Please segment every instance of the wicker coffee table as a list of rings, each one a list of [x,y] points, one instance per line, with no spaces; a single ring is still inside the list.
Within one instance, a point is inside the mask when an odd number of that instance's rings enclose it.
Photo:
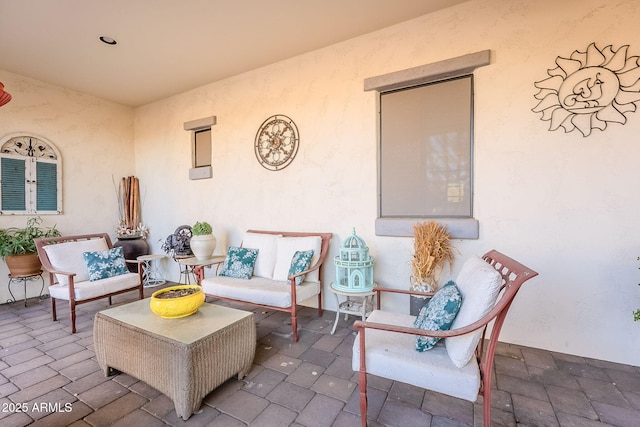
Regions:
[[[149,299],[144,299],[96,313],[94,324],[94,345],[98,363],[107,376],[121,371],[147,383],[173,400],[177,415],[185,420],[200,409],[203,398],[214,389],[236,374],[240,380],[249,372],[255,355],[256,333],[253,313],[206,303],[193,315],[177,319],[163,319],[149,309]]]

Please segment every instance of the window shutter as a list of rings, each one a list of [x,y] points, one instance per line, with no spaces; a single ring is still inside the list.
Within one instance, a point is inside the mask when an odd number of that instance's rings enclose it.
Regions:
[[[2,157],[0,165],[0,176],[1,210],[6,211],[22,211],[26,210],[26,176],[26,164],[25,160]]]
[[[37,194],[36,199],[36,211],[54,211],[58,210],[57,201],[57,164],[45,162],[36,162],[36,190]]]

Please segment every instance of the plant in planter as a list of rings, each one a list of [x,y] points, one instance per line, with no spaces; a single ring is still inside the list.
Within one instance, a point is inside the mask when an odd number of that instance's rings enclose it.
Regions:
[[[216,246],[216,239],[212,232],[212,228],[210,224],[206,222],[196,222],[192,228],[192,236],[190,242],[191,249],[196,258],[201,259],[206,259],[211,257]]]
[[[41,265],[36,250],[34,239],[41,237],[54,237],[61,236],[55,225],[52,227],[41,227],[42,218],[38,217],[32,217],[27,220],[26,227],[23,228],[13,227],[5,229],[0,229],[0,255],[6,262],[12,276],[25,276],[37,274],[41,271]]]
[[[458,252],[452,244],[450,240],[451,236],[447,231],[445,226],[433,221],[428,222],[418,223],[414,225],[414,252],[412,257],[411,266],[412,274],[411,279],[410,290],[418,292],[434,292],[438,290],[441,273],[444,267],[447,263],[450,269]],[[424,303],[427,297],[423,296],[412,296],[411,305],[411,314],[415,316]]]
[[[188,316],[194,314],[204,302],[205,296],[201,287],[197,285],[178,285],[159,290],[153,293],[150,302],[150,309],[155,313],[164,318],[179,318]]]

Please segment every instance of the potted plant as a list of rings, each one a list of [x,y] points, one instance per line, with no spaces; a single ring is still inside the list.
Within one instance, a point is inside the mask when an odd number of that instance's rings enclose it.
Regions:
[[[450,235],[447,231],[445,226],[433,221],[414,224],[414,251],[411,263],[412,272],[410,290],[418,292],[437,292],[442,271],[446,264],[451,268],[457,251],[450,241]],[[410,313],[416,316],[428,297],[424,296],[411,295]]]
[[[210,224],[206,222],[196,222],[192,227],[192,236],[190,242],[191,249],[196,258],[201,259],[206,259],[211,257],[216,246],[216,239],[212,232],[212,228]]]
[[[39,217],[32,217],[27,220],[26,227],[22,228],[15,227],[4,229],[0,229],[0,255],[6,262],[11,276],[28,276],[38,274],[41,269],[41,264],[37,254],[34,239],[41,237],[54,237],[61,236],[55,225],[52,227],[44,227],[40,226],[42,219]]]

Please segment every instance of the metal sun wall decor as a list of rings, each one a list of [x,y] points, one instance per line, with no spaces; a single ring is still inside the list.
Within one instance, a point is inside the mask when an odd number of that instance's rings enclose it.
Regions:
[[[546,71],[550,77],[534,83],[539,90],[534,96],[540,101],[531,111],[542,114],[541,120],[550,122],[549,130],[554,131],[561,127],[568,133],[577,129],[585,137],[591,134],[592,129],[605,130],[608,122],[626,124],[626,113],[635,112],[640,98],[640,57],[627,55],[628,45],[624,45],[617,50],[613,50],[611,44],[599,50],[595,43],[590,43],[585,52],[575,51],[567,58],[558,56],[555,61],[557,67]]]

